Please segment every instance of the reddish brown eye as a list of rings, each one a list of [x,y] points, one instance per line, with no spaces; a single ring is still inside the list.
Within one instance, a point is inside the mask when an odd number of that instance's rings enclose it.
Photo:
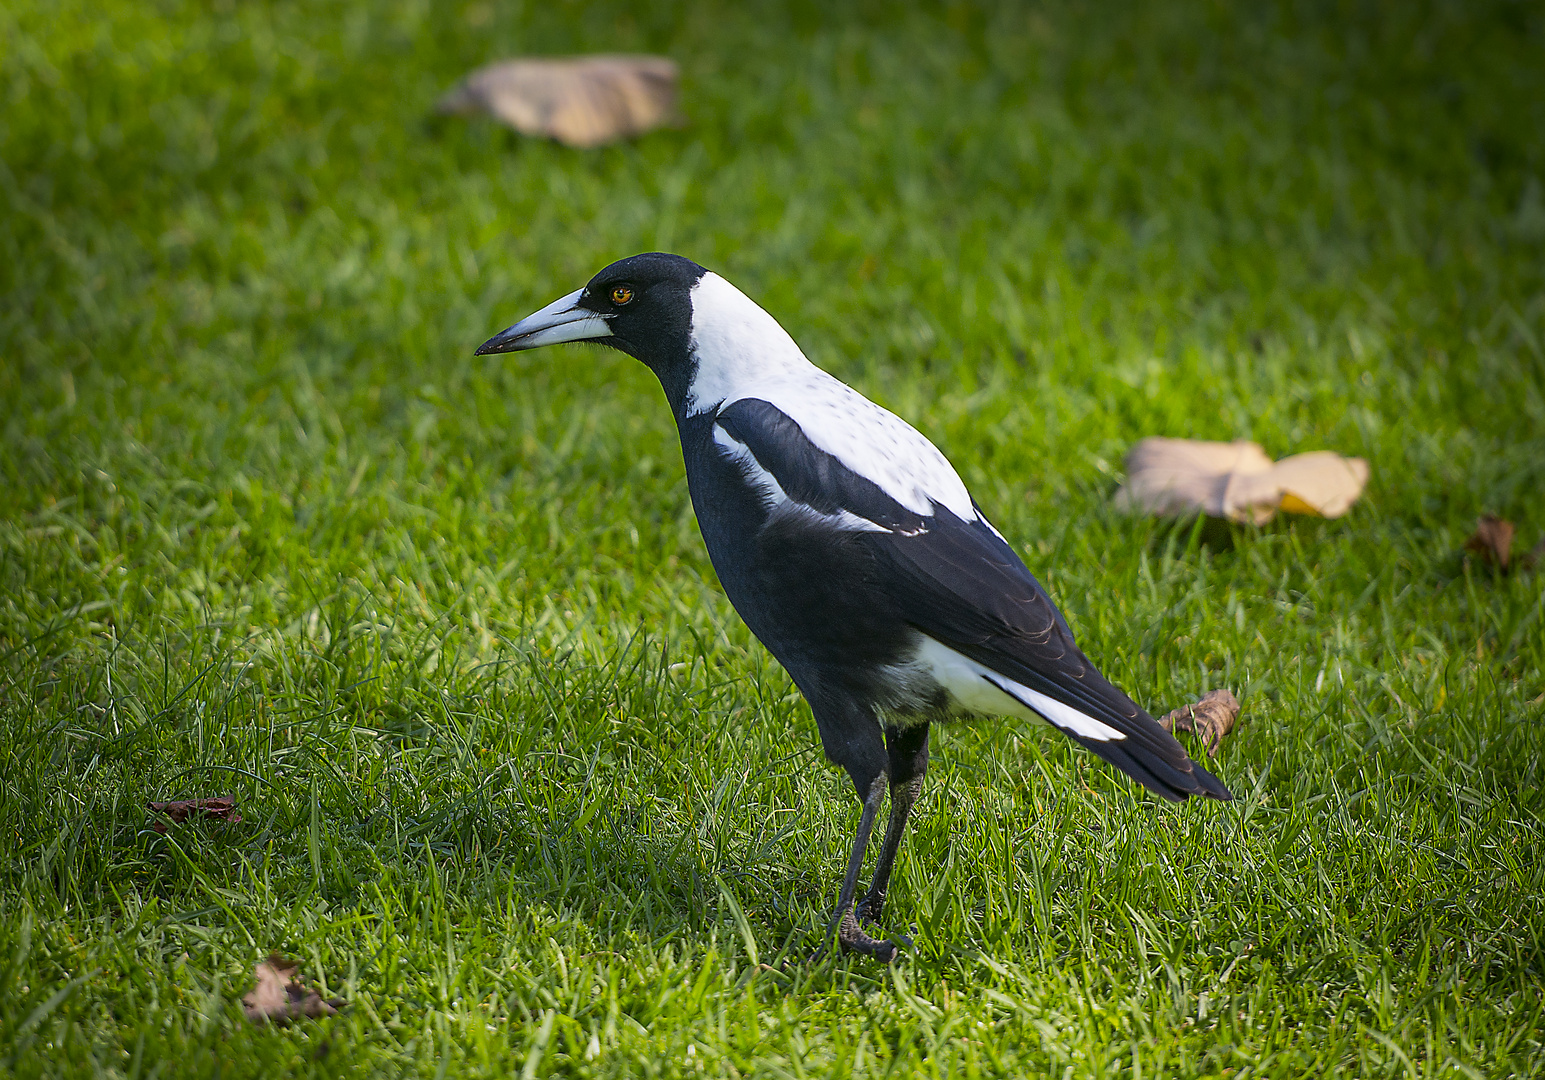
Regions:
[[[613,288],[610,292],[610,299],[613,304],[619,306],[628,304],[634,298],[634,292],[631,287],[624,285],[620,285]]]

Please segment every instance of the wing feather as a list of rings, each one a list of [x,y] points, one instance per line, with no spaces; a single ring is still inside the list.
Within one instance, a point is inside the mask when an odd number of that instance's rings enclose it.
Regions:
[[[853,541],[867,547],[874,560],[874,579],[910,626],[982,666],[1120,732],[1120,739],[1085,738],[1046,715],[1048,722],[1163,797],[1178,800],[1197,793],[1230,799],[1226,787],[1191,760],[1177,740],[1094,667],[1076,644],[1068,624],[1021,559],[973,505],[974,518],[963,520],[936,498],[931,516],[902,504],[887,489],[818,447],[789,415],[766,400],[743,398],[720,407],[714,423],[764,471],[790,503],[841,529],[862,523]],[[1045,716],[1030,699],[1024,705]]]
[[[882,567],[881,574],[904,616],[916,629],[988,668],[1117,730],[1124,738],[1107,740],[1086,739],[1046,718],[1066,734],[1162,796],[1178,800],[1194,793],[1230,798],[1225,786],[1190,759],[1179,742],[1093,666],[1076,644],[1066,622],[1038,582],[1006,542],[983,522],[964,522],[942,510],[925,534],[903,537],[875,534],[864,537]]]

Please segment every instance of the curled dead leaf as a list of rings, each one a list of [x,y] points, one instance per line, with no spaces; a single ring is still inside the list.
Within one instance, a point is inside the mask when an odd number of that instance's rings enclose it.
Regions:
[[[1488,514],[1479,518],[1475,532],[1464,542],[1465,549],[1479,554],[1486,562],[1497,565],[1504,573],[1509,569],[1510,555],[1515,533],[1515,525],[1510,521]]]
[[[645,132],[677,121],[678,66],[669,58],[645,55],[604,54],[562,58],[525,58],[503,61],[475,70],[438,101],[437,112],[462,115],[486,111],[526,136],[550,137],[573,147],[592,147]]]
[[[1115,494],[1115,505],[1124,511],[1175,516],[1200,511],[1211,516],[1262,525],[1280,510],[1329,518],[1342,516],[1361,494],[1370,473],[1365,459],[1347,458],[1329,451],[1314,451],[1273,462],[1256,442],[1240,441],[1230,443],[1151,437],[1137,442],[1126,457],[1127,481]]]
[[[175,824],[180,824],[190,816],[203,816],[235,824],[244,820],[235,810],[235,799],[231,795],[160,802],[148,802],[147,807],[152,811],[164,815]],[[167,827],[164,821],[158,820],[151,823],[151,828],[160,833],[167,833]]]
[[[1498,568],[1503,573],[1531,570],[1545,560],[1545,540],[1542,540],[1529,551],[1516,560],[1511,558],[1512,547],[1516,536],[1516,527],[1511,521],[1489,514],[1479,517],[1476,529],[1465,542],[1464,548],[1481,556],[1483,561]]]
[[[1224,737],[1233,730],[1241,709],[1241,705],[1229,689],[1217,689],[1206,693],[1194,704],[1180,707],[1159,718],[1158,722],[1167,730],[1174,732],[1186,731],[1195,734],[1203,740],[1209,757],[1215,757]]]
[[[256,985],[242,1000],[243,1010],[248,1020],[254,1023],[270,1022],[283,1025],[294,1019],[334,1015],[343,1003],[340,999],[324,1000],[316,990],[307,988],[297,980],[298,965],[275,954],[256,964],[254,971]]]

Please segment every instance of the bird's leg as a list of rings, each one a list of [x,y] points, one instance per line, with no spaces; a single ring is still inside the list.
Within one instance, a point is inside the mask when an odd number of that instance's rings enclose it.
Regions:
[[[888,824],[871,887],[857,907],[857,917],[861,923],[874,924],[880,919],[893,866],[910,813],[922,789],[928,756],[928,723],[923,723],[907,728],[886,727],[886,733],[889,768],[891,805]]]
[[[888,963],[898,951],[893,943],[873,939],[859,927],[853,908],[859,877],[875,821],[887,788],[887,753],[882,727],[873,710],[840,689],[835,692],[808,677],[800,685],[810,703],[827,757],[846,771],[863,806],[858,828],[828,938],[833,928],[843,949],[860,952]]]
[[[838,940],[844,951],[856,951],[888,963],[899,951],[894,943],[874,939],[864,932],[856,919],[853,906],[858,880],[875,820],[886,791],[886,776],[882,773],[873,780],[863,801],[863,809],[844,881],[840,892],[835,919]]]
[[[856,908],[857,919],[866,924],[878,923],[881,915],[892,870],[909,814],[922,789],[922,777],[917,777],[902,783],[890,784],[891,804],[888,824],[871,886]]]

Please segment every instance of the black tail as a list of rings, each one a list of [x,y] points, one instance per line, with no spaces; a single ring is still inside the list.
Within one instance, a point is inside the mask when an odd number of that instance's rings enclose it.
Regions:
[[[1187,755],[1175,738],[1144,712],[1140,717],[1175,745],[1180,752],[1180,762],[1168,755],[1162,757],[1152,754],[1147,748],[1131,739],[1120,741],[1098,741],[1077,736],[1070,736],[1107,762],[1117,767],[1160,797],[1179,802],[1193,795],[1202,795],[1226,801],[1233,799],[1232,794],[1222,782]]]
[[[1176,802],[1197,794],[1228,801],[1234,797],[1222,782],[1190,758],[1178,740],[1084,659],[1083,676],[1076,680],[1052,680],[1028,666],[1004,664],[1002,657],[997,657],[999,670],[1008,669],[1005,674],[1116,731],[1121,737],[1102,740],[1079,734],[1036,709],[1032,701],[1020,702],[1046,719],[1048,723],[1139,782],[1160,797]],[[994,683],[1013,697],[1011,688]]]

